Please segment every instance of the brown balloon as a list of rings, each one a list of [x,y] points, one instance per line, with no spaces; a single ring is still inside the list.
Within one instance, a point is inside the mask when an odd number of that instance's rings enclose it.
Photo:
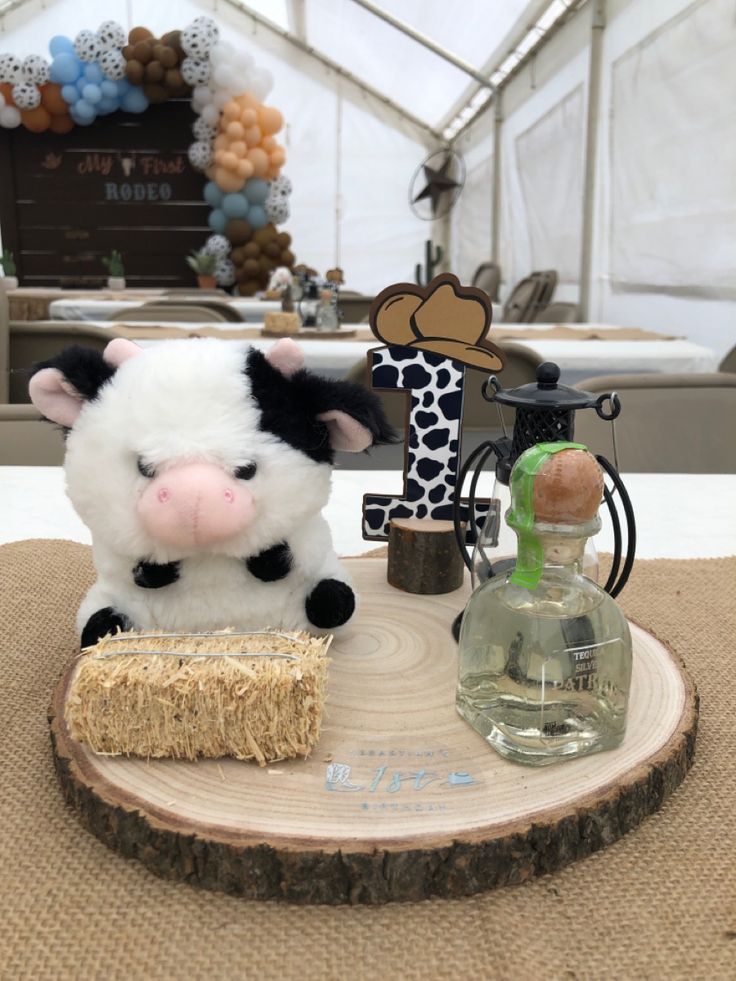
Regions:
[[[260,267],[263,272],[269,272],[273,270],[277,267],[277,262],[272,258],[266,255],[262,255],[258,261]]]
[[[122,48],[122,53],[125,59],[128,61],[133,58],[134,45],[129,43]]]
[[[291,251],[287,249],[282,252],[281,257],[281,264],[291,269],[293,267],[295,260],[295,255]]]
[[[245,258],[259,258],[261,251],[260,246],[255,242],[249,242],[243,246],[243,253]]]
[[[128,37],[130,43],[134,45],[140,42],[154,38],[154,34],[148,29],[141,26],[137,26],[130,30]]]
[[[164,83],[168,89],[174,91],[187,90],[189,87],[182,77],[181,71],[177,68],[171,68],[166,71],[164,78]]]
[[[141,41],[136,43],[133,50],[133,58],[143,64],[146,64],[153,59],[153,46],[150,41]]]
[[[145,72],[144,76],[146,81],[156,83],[163,81],[165,71],[163,66],[159,61],[153,60],[148,63],[145,67]]]
[[[265,246],[275,239],[276,235],[278,234],[273,224],[269,223],[253,233],[253,241],[256,242],[263,247]]]
[[[230,243],[234,245],[242,245],[248,242],[251,238],[253,234],[252,226],[244,219],[230,219],[227,223],[225,227],[224,233]]]
[[[162,36],[161,41],[162,44],[173,49],[177,56],[178,60],[182,60],[186,55],[181,45],[181,30],[175,30],[166,33]]]
[[[247,258],[242,264],[242,270],[245,275],[246,273],[247,278],[253,278],[259,275],[260,269],[259,261],[254,258]]]
[[[157,83],[146,83],[144,86],[144,93],[151,103],[160,103],[168,100],[170,93],[168,89]]]
[[[257,280],[252,279],[239,283],[238,290],[240,295],[247,296],[255,295],[261,288],[261,283]]]
[[[230,256],[231,260],[236,267],[241,265],[245,260],[248,257],[244,255],[244,247],[240,246],[233,249]]]
[[[275,240],[281,249],[288,249],[291,243],[291,236],[287,233],[282,231],[277,234]]]
[[[268,243],[264,248],[264,253],[268,256],[274,259],[278,259],[281,255],[282,249],[275,240]]]
[[[126,67],[126,74],[128,81],[132,84],[137,85],[142,83],[144,79],[144,74],[145,70],[143,65],[137,60],[128,60]]]

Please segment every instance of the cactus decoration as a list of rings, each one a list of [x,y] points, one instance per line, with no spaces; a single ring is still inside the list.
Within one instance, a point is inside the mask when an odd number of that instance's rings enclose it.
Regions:
[[[103,257],[102,261],[108,271],[108,275],[112,278],[123,278],[125,274],[121,253],[117,250],[113,250],[109,257]]]
[[[442,261],[444,254],[442,246],[438,245],[433,251],[432,240],[426,240],[425,245],[425,270],[424,279],[422,279],[422,267],[418,263],[415,268],[415,280],[418,285],[425,286],[434,278],[436,269]]]

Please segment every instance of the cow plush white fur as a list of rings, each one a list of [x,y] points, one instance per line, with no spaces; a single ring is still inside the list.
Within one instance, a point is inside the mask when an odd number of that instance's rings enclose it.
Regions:
[[[88,364],[78,368],[71,351],[38,367],[30,386],[32,399],[44,415],[67,429],[65,467],[67,492],[78,514],[91,530],[97,579],[80,606],[76,623],[85,643],[117,626],[159,631],[248,630],[267,626],[315,630],[332,629],[350,610],[348,593],[333,585],[342,614],[323,610],[333,594],[323,586],[315,623],[309,620],[305,605],[319,583],[350,583],[335,553],[328,527],[320,512],[328,500],[331,478],[331,447],[358,450],[392,437],[375,396],[355,386],[307,377],[310,404],[295,403],[303,413],[315,414],[304,432],[315,435],[316,453],[303,435],[294,440],[265,428],[264,398],[277,414],[281,391],[298,393],[307,373],[300,368],[301,352],[291,340],[272,347],[268,366],[258,354],[260,376],[271,380],[267,393],[253,394],[256,383],[246,369],[247,351],[235,343],[209,339],[168,341],[143,349],[122,340],[111,341],[98,366],[89,351],[87,360],[109,378],[87,382]],[[143,522],[140,502],[153,477],[165,480],[194,463],[240,493],[235,475],[256,464],[256,471],[243,485],[252,503],[250,520],[234,533],[214,542],[167,543]],[[287,574],[265,582],[261,571],[247,562],[285,543],[290,554]],[[175,568],[176,579],[163,585],[135,582],[134,572],[141,562],[154,570]]]

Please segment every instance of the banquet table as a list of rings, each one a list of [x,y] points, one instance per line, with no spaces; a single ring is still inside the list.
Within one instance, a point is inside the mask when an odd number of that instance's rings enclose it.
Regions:
[[[96,322],[108,320],[110,316],[124,315],[126,310],[139,307],[145,302],[162,302],[165,298],[155,297],[146,299],[98,298],[72,298],[55,299],[49,306],[49,317],[55,320]],[[261,322],[265,313],[281,310],[281,302],[242,297],[216,297],[208,296],[201,299],[204,301],[213,299],[233,307],[245,322]],[[185,297],[173,295],[165,297],[166,303],[195,303],[197,298],[196,290]]]
[[[516,324],[506,327],[499,325],[491,331],[490,337],[526,347],[544,361],[554,361],[560,366],[564,383],[573,384],[593,375],[651,372],[668,373],[698,373],[717,371],[718,357],[713,350],[682,338],[647,340],[614,340],[616,328],[606,325],[576,325],[582,333],[593,328],[601,339],[549,338],[559,325],[534,325]],[[97,326],[117,331],[143,345],[157,342],[158,338],[169,339],[180,331],[183,337],[199,331],[266,350],[274,343],[274,338],[260,335],[260,324],[168,322],[164,325],[151,321],[125,322],[124,317],[119,321],[89,321]],[[378,341],[368,335],[367,327],[345,328],[345,337],[296,336],[304,351],[306,367],[341,377],[366,356],[370,349],[379,346]],[[571,325],[565,325],[565,330],[571,333]],[[612,339],[603,339],[609,332]]]
[[[632,500],[637,519],[638,536],[637,555],[641,558],[712,558],[736,554],[736,474],[715,475],[685,474],[624,474],[623,478]],[[73,510],[65,494],[63,471],[61,467],[2,467],[0,474],[0,544],[28,538],[62,538],[84,543],[90,543],[90,533]],[[361,533],[361,503],[363,493],[402,493],[402,474],[396,471],[353,471],[339,468],[334,471],[332,496],[323,513],[332,530],[336,550],[342,555],[357,555],[373,550],[377,543],[363,541]],[[599,551],[612,551],[613,539],[604,515],[604,527],[595,544]]]

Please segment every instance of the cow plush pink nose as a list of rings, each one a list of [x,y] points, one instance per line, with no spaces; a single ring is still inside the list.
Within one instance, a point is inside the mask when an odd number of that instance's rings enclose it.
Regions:
[[[237,480],[215,465],[209,464],[186,464],[168,469],[150,481],[138,502],[138,513],[147,532],[160,543],[179,547],[204,546],[230,539],[248,526],[254,516],[254,504],[252,495],[243,482]]]

